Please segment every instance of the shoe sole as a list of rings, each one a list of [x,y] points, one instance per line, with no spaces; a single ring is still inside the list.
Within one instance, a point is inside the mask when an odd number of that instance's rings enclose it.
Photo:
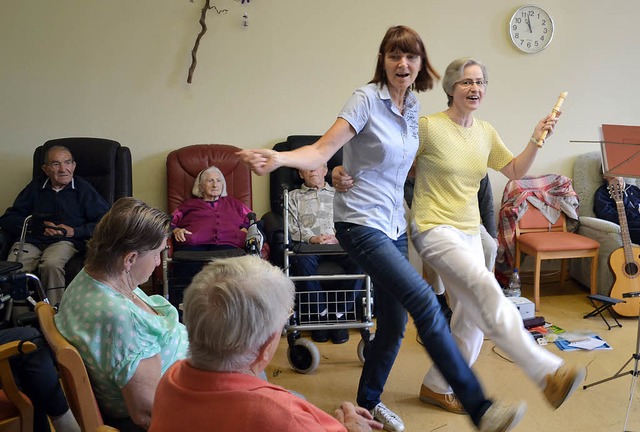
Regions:
[[[462,410],[462,411],[450,409],[445,405],[441,403],[441,402],[426,396],[420,395],[419,399],[423,402],[432,405],[439,407],[443,409],[448,412],[450,412],[456,414],[466,414],[466,411]]]
[[[404,430],[404,425],[403,427],[399,429],[389,425],[389,427],[382,419],[376,418],[374,415],[374,419],[382,424],[383,424],[383,430],[390,432],[403,432]]]
[[[557,409],[579,388],[584,381],[586,377],[586,368],[580,368],[577,372],[575,377],[571,385],[568,390],[560,400],[552,402],[552,406]]]
[[[505,427],[495,432],[507,432],[513,429],[522,419],[525,413],[527,408],[526,404],[522,403],[518,408],[511,420]]]
[[[480,432],[507,432],[513,429],[522,419],[527,409],[527,406],[524,402],[519,404],[518,408],[514,412],[512,417],[499,429],[490,429],[486,427],[480,427]]]
[[[404,430],[404,428],[399,429],[391,427],[392,428],[387,428],[387,427],[382,421],[378,420],[375,420],[383,424],[383,430],[390,432],[403,432]]]

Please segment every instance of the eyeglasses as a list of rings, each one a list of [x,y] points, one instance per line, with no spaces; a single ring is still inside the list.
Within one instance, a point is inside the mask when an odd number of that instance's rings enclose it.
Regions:
[[[64,165],[66,167],[70,166],[75,162],[72,160],[65,160],[63,161],[57,161],[49,162],[47,165],[52,168],[54,169],[58,169],[62,166]]]
[[[459,87],[465,88],[469,88],[473,86],[474,84],[481,88],[485,88],[489,81],[485,80],[464,80],[456,83],[457,84],[461,86]]]

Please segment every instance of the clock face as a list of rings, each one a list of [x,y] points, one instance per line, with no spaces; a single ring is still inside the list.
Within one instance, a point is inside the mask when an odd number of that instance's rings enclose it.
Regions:
[[[525,5],[516,10],[511,18],[509,26],[509,32],[512,42],[517,48],[526,53],[536,53],[541,51],[549,45],[552,39],[554,31],[554,24],[552,18],[545,10],[538,6],[532,5]]]

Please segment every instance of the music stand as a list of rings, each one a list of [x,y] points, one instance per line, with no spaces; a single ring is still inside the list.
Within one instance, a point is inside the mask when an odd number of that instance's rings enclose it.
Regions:
[[[602,124],[602,140],[600,141],[603,172],[604,177],[623,177],[640,178],[640,126],[627,126]],[[626,432],[637,378],[640,373],[640,303],[639,311],[637,335],[635,351],[619,370],[613,375],[608,378],[583,386],[584,389],[628,375],[632,376],[629,399],[625,420],[624,428]],[[623,298],[633,298],[640,297],[640,291],[623,293]],[[622,372],[633,360],[634,365],[632,370]],[[635,262],[636,273],[640,266]]]

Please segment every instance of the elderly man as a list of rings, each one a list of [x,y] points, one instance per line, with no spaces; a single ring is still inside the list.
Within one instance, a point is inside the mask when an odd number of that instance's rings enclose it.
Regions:
[[[333,201],[335,189],[325,182],[328,167],[325,165],[313,170],[299,170],[299,175],[305,181],[301,188],[292,191],[289,196],[289,230],[295,248],[295,243],[326,244],[337,244],[333,223]],[[342,281],[336,289],[344,290],[344,294],[333,291],[324,294],[319,281],[297,281],[296,286],[298,293],[305,293],[298,296],[301,318],[309,317],[312,322],[342,319],[345,313],[353,312],[354,292],[362,288],[362,279]],[[360,268],[345,255],[296,255],[291,258],[291,271],[293,275],[300,276],[316,275],[321,261],[334,261],[348,274],[361,273]],[[346,343],[350,337],[347,329],[329,330],[316,330],[312,332],[312,339],[317,342],[325,342],[330,339],[335,344]]]
[[[84,251],[86,242],[90,237],[96,224],[107,211],[109,206],[104,198],[86,181],[73,175],[76,165],[70,150],[62,146],[53,146],[46,151],[42,169],[46,176],[36,178],[21,191],[14,203],[0,219],[0,227],[11,234],[19,235],[26,217],[33,214],[33,227],[27,235],[20,262],[25,271],[31,272],[37,269],[50,302],[55,305],[60,302],[65,285],[65,264],[80,251]],[[8,260],[17,260],[19,243],[15,242]]]

